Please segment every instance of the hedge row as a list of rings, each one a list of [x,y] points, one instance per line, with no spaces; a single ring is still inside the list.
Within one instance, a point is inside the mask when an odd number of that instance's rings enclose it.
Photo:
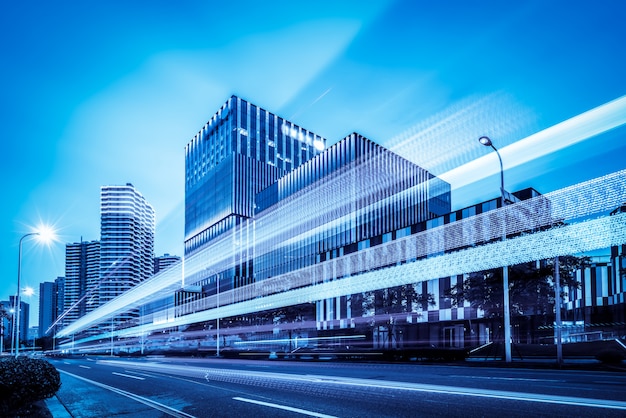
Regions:
[[[55,367],[45,360],[26,357],[5,357],[0,359],[0,416],[16,416],[20,412],[26,412],[36,402],[54,396],[61,386],[60,374]]]

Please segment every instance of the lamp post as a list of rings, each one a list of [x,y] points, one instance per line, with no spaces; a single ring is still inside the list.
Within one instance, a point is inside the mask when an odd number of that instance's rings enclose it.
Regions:
[[[40,232],[31,232],[23,235],[19,240],[18,255],[17,283],[17,291],[15,301],[15,317],[13,330],[14,344],[15,349],[14,352],[16,358],[19,355],[20,329],[21,303],[20,299],[21,287],[21,262],[22,244],[24,239],[31,236],[40,235]]]
[[[24,234],[19,240],[18,253],[17,284],[17,291],[15,299],[14,313],[15,317],[13,322],[12,349],[12,355],[14,346],[14,352],[16,358],[19,354],[20,328],[21,304],[20,296],[21,292],[21,266],[22,246],[24,239],[34,236],[39,236],[39,241],[50,242],[55,239],[55,233],[53,229],[42,224],[36,231]]]
[[[509,277],[508,276],[509,270],[508,266],[502,266],[503,276],[503,294],[504,337],[505,359],[506,363],[511,362],[511,345],[510,312]],[[502,207],[506,206],[506,193],[504,187],[504,175],[502,159],[498,150],[487,136],[480,136],[479,141],[482,145],[490,147],[495,151],[499,160],[500,168],[500,189],[501,193]],[[502,241],[506,241],[506,226],[504,214],[503,215],[503,226]]]
[[[556,256],[554,262],[555,296],[555,312],[556,332],[557,364],[559,367],[563,364],[562,343],[562,330],[561,307],[560,273],[559,266],[559,256]]]
[[[220,358],[220,321],[219,314],[216,320],[217,330],[217,342],[216,353],[216,357]],[[216,277],[217,283],[217,292],[216,290],[217,299],[216,304],[217,302],[217,308],[219,312],[219,306],[220,288],[219,290],[220,284],[220,274],[218,273]]]

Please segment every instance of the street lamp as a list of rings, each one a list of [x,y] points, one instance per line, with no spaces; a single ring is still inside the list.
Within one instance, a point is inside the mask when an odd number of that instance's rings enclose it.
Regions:
[[[216,322],[217,326],[217,340],[216,353],[216,357],[220,358],[220,319],[218,314]],[[220,284],[220,276],[219,272],[216,276],[217,284],[217,292],[216,290],[217,299],[216,304],[217,302],[217,308],[219,312],[219,304],[220,288],[219,290]]]
[[[511,340],[510,317],[510,305],[509,284],[509,280],[508,276],[509,270],[508,266],[503,266],[503,286],[504,334],[505,362],[511,362]],[[502,159],[500,153],[487,136],[481,136],[478,140],[482,145],[491,147],[496,153],[499,160],[500,168],[500,180],[501,184],[500,188],[501,192],[502,207],[505,207],[507,201],[505,197],[506,193],[504,187],[504,175]],[[503,228],[502,241],[506,241],[506,228],[505,217],[503,213]]]
[[[41,227],[38,231],[25,234],[19,239],[18,254],[17,283],[17,291],[15,301],[15,317],[13,323],[13,332],[12,345],[14,349],[15,358],[19,355],[20,329],[21,303],[20,299],[21,289],[21,266],[22,244],[24,239],[34,236],[39,236],[41,241],[49,242],[54,236],[54,232],[49,227]]]
[[[563,362],[562,343],[562,330],[561,307],[560,273],[559,268],[559,256],[556,256],[554,262],[555,297],[555,309],[556,335],[557,343],[556,341],[557,355],[557,364],[560,368]]]

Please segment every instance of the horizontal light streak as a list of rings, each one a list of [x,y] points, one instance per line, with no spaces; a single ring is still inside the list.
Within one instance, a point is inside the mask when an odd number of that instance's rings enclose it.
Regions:
[[[506,170],[530,161],[555,152],[597,135],[626,124],[626,95],[616,99],[525,138],[505,147],[499,148]],[[496,154],[490,153],[442,174],[437,177],[451,184],[453,189],[460,188],[499,172],[499,167]]]
[[[396,263],[473,245],[477,242],[487,242],[499,238],[502,233],[503,221],[506,217],[507,235],[517,234],[535,228],[551,224],[555,221],[551,215],[558,215],[557,220],[569,217],[578,217],[601,213],[603,209],[611,209],[617,207],[625,199],[624,190],[626,183],[623,172],[574,188],[565,189],[562,193],[541,197],[440,227],[352,254],[333,260],[263,281],[228,292],[223,292],[220,296],[222,304],[237,302],[242,298],[262,296],[291,288],[312,285],[330,277],[342,277]],[[188,304],[187,309],[192,310],[208,309],[217,306],[216,296]],[[547,205],[551,205],[556,210],[550,211]],[[446,275],[438,275],[430,278],[442,277]]]
[[[464,99],[414,126],[401,134],[385,142],[388,148],[434,173],[442,173],[486,153],[477,142],[478,137],[486,134],[497,139],[501,146],[525,135],[524,129],[533,124],[534,117],[530,112],[514,102],[511,97],[501,92],[484,96],[475,96]]]
[[[109,303],[87,314],[57,333],[59,337],[67,336],[100,321],[104,317],[109,317],[120,312],[158,299],[163,294],[172,293],[186,285],[192,285],[205,278],[234,266],[233,253],[250,251],[254,246],[254,253],[257,257],[275,248],[276,243],[292,237],[303,238],[308,235],[312,225],[324,225],[317,228],[316,232],[333,230],[342,219],[352,219],[355,223],[356,216],[376,209],[381,203],[377,201],[359,213],[351,212],[354,200],[380,195],[384,189],[401,180],[406,174],[401,172],[387,173],[384,181],[369,169],[373,161],[365,165],[351,164],[339,170],[339,175],[328,178],[286,198],[280,205],[263,213],[255,222],[255,240],[250,247],[247,242],[237,239],[241,228],[225,234],[212,241],[202,250],[187,257],[167,270],[140,284]],[[360,178],[368,187],[358,190],[353,187],[355,178]],[[411,190],[428,186],[418,185]],[[387,199],[401,198],[401,194]]]
[[[365,339],[365,335],[346,335],[348,336],[318,337],[309,337],[303,338],[309,341],[337,340],[339,337],[343,340],[360,340]],[[237,341],[233,342],[234,345],[238,345],[259,344],[265,343],[274,344],[284,342],[290,342],[294,340],[290,338],[288,339],[279,339],[261,340]]]
[[[378,380],[338,376],[316,375],[304,375],[248,370],[208,368],[186,365],[184,367],[147,362],[138,363],[115,361],[104,361],[113,364],[124,364],[124,368],[134,368],[147,371],[197,376],[203,373],[207,381],[242,383],[253,380],[259,385],[263,385],[263,380],[271,384],[277,381],[289,383],[310,385],[319,384],[339,387],[346,386],[365,388],[394,390],[405,392],[421,392],[438,393],[459,396],[469,396],[494,399],[544,403],[615,410],[626,410],[626,402],[603,399],[597,399],[567,396],[551,395],[543,393],[531,393],[430,384],[401,381]]]
[[[173,322],[168,324],[168,328],[200,322],[305,303],[317,300],[370,291],[385,287],[390,287],[420,282],[440,277],[450,276],[542,259],[552,258],[559,255],[580,253],[608,247],[626,242],[626,213],[609,217],[604,217],[528,235],[471,248],[439,256],[424,259],[390,268],[381,269],[342,279],[338,279],[242,302],[190,314],[176,318]],[[147,324],[113,332],[115,336],[126,337],[163,329],[162,325]],[[98,337],[91,337],[77,342],[78,343],[90,341]],[[112,333],[104,333],[99,338],[108,338]],[[383,258],[380,262],[390,261],[380,254]],[[388,254],[389,258],[394,260],[393,254]]]
[[[372,382],[369,380],[353,378],[333,377],[328,380],[324,380],[324,383],[331,384],[355,386],[362,387],[391,389],[403,391],[410,391],[436,393],[463,396],[469,396],[496,399],[555,404],[570,406],[585,407],[605,409],[626,410],[626,402],[602,399],[596,399],[567,396],[551,395],[543,393],[538,394],[477,388],[469,388],[406,382],[380,381]]]

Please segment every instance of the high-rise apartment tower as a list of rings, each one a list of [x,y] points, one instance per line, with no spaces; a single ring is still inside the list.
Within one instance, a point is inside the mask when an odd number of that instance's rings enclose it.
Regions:
[[[98,305],[105,304],[151,276],[153,272],[153,256],[155,225],[155,213],[152,207],[135,187],[131,183],[119,186],[102,186],[101,191],[101,230],[100,253],[100,281],[98,287]],[[122,321],[129,318],[116,318]]]

